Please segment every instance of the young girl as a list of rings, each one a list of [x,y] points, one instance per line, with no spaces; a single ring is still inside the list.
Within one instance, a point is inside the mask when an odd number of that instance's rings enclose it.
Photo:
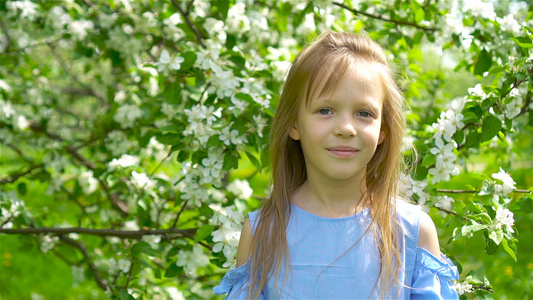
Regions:
[[[353,34],[326,32],[300,53],[293,62],[274,117],[270,140],[270,156],[272,165],[273,189],[270,197],[259,211],[251,213],[243,228],[237,256],[237,268],[226,274],[220,285],[214,288],[216,294],[228,293],[228,299],[326,299],[423,298],[438,299],[458,298],[451,281],[457,278],[457,271],[451,262],[440,253],[436,229],[429,216],[418,207],[398,200],[398,181],[403,160],[400,152],[404,130],[403,99],[396,85],[383,50],[369,38]]]

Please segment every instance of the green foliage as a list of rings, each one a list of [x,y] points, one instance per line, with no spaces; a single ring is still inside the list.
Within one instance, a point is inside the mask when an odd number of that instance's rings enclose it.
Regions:
[[[0,6],[0,249],[1,258],[0,296],[8,298],[49,297],[135,299],[169,298],[216,299],[211,290],[234,261],[241,225],[248,211],[257,209],[269,190],[268,136],[286,70],[296,53],[323,30],[365,32],[386,48],[408,104],[408,139],[415,149],[405,149],[406,159],[414,170],[401,181],[407,196],[427,209],[438,227],[442,249],[459,266],[461,298],[531,298],[533,282],[532,237],[533,186],[532,165],[533,15],[525,2],[437,1],[205,1],[139,1],[1,1]]]

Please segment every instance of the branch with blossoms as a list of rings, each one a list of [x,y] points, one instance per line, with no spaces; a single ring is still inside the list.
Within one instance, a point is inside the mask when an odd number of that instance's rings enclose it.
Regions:
[[[190,28],[195,34],[198,42],[203,48],[207,48],[204,42],[204,38],[196,26],[194,25],[189,17],[190,10],[191,6],[194,1],[195,0],[191,0],[191,1],[188,6],[188,10],[186,11],[183,10],[180,5],[176,0],[171,0],[172,3],[176,8],[182,16],[187,24]]]
[[[347,10],[351,12],[355,15],[362,15],[367,17],[402,26],[409,26],[426,31],[427,32],[432,32],[439,31],[439,29],[434,27],[428,27],[412,22],[384,17],[380,15],[376,15],[372,14],[362,11],[360,11],[354,8],[351,8],[344,4],[339,2],[334,2],[331,4],[338,6]]]

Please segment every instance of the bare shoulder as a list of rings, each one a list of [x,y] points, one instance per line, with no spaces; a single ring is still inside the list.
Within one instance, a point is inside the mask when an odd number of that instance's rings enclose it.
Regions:
[[[418,246],[425,249],[437,257],[440,257],[440,249],[437,231],[433,221],[430,216],[426,213],[422,211],[420,216],[419,235]]]
[[[243,225],[239,242],[237,256],[237,267],[242,265],[248,260],[250,253],[250,247],[252,239],[252,230],[251,226],[250,221],[248,218]]]

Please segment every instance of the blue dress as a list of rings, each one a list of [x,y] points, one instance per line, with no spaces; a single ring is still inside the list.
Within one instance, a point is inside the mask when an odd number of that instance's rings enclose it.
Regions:
[[[287,230],[287,237],[290,255],[290,271],[284,282],[284,264],[281,269],[282,273],[277,279],[273,276],[262,291],[260,299],[379,299],[379,285],[374,288],[377,281],[380,267],[378,250],[371,230],[364,234],[370,220],[368,209],[353,216],[341,218],[325,218],[314,215],[292,204],[291,214]],[[405,286],[395,284],[385,297],[393,299],[459,299],[454,287],[452,281],[458,279],[457,268],[443,254],[439,260],[429,252],[417,246],[419,231],[420,207],[397,200],[398,220],[403,232],[402,239],[401,259],[403,270],[399,272],[399,280]],[[250,267],[248,262],[228,272],[214,291],[217,294],[229,293],[225,299],[247,299],[249,282]],[[251,212],[249,216],[253,232],[255,230],[258,212]]]

